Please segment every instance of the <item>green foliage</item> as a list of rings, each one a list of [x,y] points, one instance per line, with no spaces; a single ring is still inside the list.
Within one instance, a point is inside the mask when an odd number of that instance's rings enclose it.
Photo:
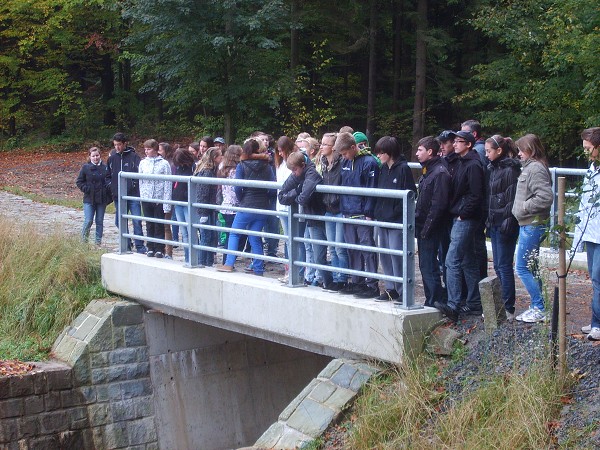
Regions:
[[[13,223],[0,217],[0,253],[3,257],[0,269],[0,359],[8,359],[37,360],[46,358],[52,344],[58,335],[85,307],[91,299],[106,297],[106,292],[101,284],[99,253],[81,242],[74,237],[70,238],[51,230],[46,234],[41,234],[31,226],[15,228]]]

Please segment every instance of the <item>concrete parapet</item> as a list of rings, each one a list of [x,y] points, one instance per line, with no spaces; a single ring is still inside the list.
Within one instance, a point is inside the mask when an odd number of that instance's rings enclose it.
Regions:
[[[256,442],[253,448],[282,449],[292,449],[303,448],[319,436],[333,423],[356,396],[361,388],[379,369],[364,362],[358,361],[336,359],[331,362],[285,409],[281,414],[278,421],[270,426],[267,430]]]

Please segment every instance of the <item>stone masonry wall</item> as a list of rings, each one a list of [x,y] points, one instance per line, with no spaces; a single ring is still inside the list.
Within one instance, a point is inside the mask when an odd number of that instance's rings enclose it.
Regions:
[[[144,309],[136,303],[116,300],[94,300],[58,338],[53,347],[54,360],[48,363],[36,363],[36,369],[26,375],[0,378],[0,449],[112,449],[127,448],[141,450],[157,450],[158,446],[154,416],[153,396],[143,319]]]

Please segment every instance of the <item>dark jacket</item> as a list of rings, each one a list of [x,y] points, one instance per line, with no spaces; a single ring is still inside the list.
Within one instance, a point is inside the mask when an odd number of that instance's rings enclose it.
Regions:
[[[307,157],[305,159],[306,164],[301,176],[297,177],[292,173],[285,181],[278,195],[279,202],[283,205],[292,205],[294,202],[303,207],[303,213],[313,215],[325,215],[325,207],[321,193],[316,192],[316,186],[324,182],[321,176],[318,172],[314,163]],[[325,224],[321,221],[307,220],[307,226],[316,226]]]
[[[390,168],[386,163],[382,166],[378,182],[378,188],[382,189],[403,190],[411,190],[416,194],[417,190],[414,181],[413,175],[405,157],[401,155]],[[398,198],[377,197],[374,212],[374,219],[380,221],[402,223],[403,217],[403,207],[402,200]]]
[[[443,156],[443,160],[451,177],[453,177],[458,168],[460,164],[460,156],[454,152],[444,157]]]
[[[342,159],[341,186],[364,188],[376,188],[378,183],[379,171],[379,167],[377,161],[369,151],[357,154],[353,160]],[[367,196],[344,194],[340,196],[340,207],[341,213],[345,216],[363,216],[373,218],[376,198]]]
[[[518,234],[518,222],[512,213],[512,209],[516,193],[518,178],[521,172],[521,165],[519,161],[515,159],[507,157],[503,157],[490,162],[488,166],[489,178],[488,201],[488,214],[486,224],[487,227],[495,226],[500,227],[500,232],[513,235]]]
[[[215,205],[217,204],[217,197],[218,185],[208,184],[199,184],[197,192],[197,203],[201,203]],[[203,169],[194,176],[216,178],[216,169]],[[208,216],[216,213],[216,210],[199,207],[197,212],[201,216]]]
[[[127,147],[121,154],[113,150],[110,155],[107,162],[108,169],[107,176],[107,183],[111,189],[112,195],[115,200],[118,198],[118,175],[121,171],[138,173],[141,159],[132,147]],[[127,191],[126,195],[139,197],[139,180],[127,179]]]
[[[173,185],[172,196],[172,200],[181,201],[188,202],[188,182],[174,182]],[[180,176],[193,176],[193,167],[187,166],[177,166],[174,174]]]
[[[326,157],[322,157],[321,163],[322,171],[323,184],[331,186],[341,186],[341,179],[342,157],[338,152],[334,157],[331,166]],[[323,195],[323,201],[327,212],[331,214],[336,215],[340,213],[340,195],[338,194],[327,193]]]
[[[465,156],[460,158],[460,163],[452,179],[452,193],[450,203],[450,213],[455,217],[459,217],[464,220],[482,220],[484,216],[482,214],[484,206],[485,180],[484,170],[479,155],[474,149],[470,149]]]
[[[108,186],[107,179],[108,169],[106,165],[102,162],[98,165],[89,162],[83,165],[77,178],[76,183],[77,187],[84,193],[83,203],[89,203],[94,205],[109,204],[112,202],[112,197],[111,192]]]
[[[269,181],[276,181],[274,172],[269,162],[269,156],[264,153],[260,154],[253,154],[247,157],[244,154],[236,168],[235,179]],[[240,202],[240,207],[263,209],[269,209],[270,201],[276,194],[276,190],[235,186],[234,190]]]
[[[415,209],[415,223],[418,238],[428,239],[433,235],[437,233],[441,233],[447,226],[448,211],[452,179],[447,169],[445,162],[442,158],[436,156],[423,164],[423,174],[419,180],[419,193]]]

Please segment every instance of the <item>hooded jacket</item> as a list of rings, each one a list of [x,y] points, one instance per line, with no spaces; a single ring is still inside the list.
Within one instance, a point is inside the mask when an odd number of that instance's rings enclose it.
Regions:
[[[341,186],[363,188],[376,188],[378,183],[379,171],[378,160],[368,151],[364,150],[360,150],[352,160],[343,159],[341,170]],[[344,194],[340,196],[340,210],[343,215],[348,217],[357,216],[364,216],[373,218],[376,198],[367,196]]]
[[[106,165],[101,162],[97,165],[90,162],[83,165],[77,178],[76,183],[77,187],[84,193],[83,203],[89,203],[95,205],[108,204],[112,202],[112,195],[108,188],[107,180],[108,176],[108,169]]]
[[[172,192],[172,182],[160,180],[142,180],[140,182],[140,196],[143,201],[154,200],[171,200]],[[139,169],[139,173],[143,174],[166,175],[171,175],[170,164],[160,156],[154,157],[146,157],[140,162]],[[171,211],[171,204],[163,204],[163,211],[167,213]]]
[[[550,172],[546,166],[541,162],[532,159],[528,159],[522,163],[523,168],[521,173],[518,178],[517,187],[512,212],[515,217],[518,221],[520,226],[536,224],[541,224],[549,218],[550,212],[554,197],[552,192]]]
[[[118,175],[121,171],[138,173],[139,169],[139,166],[141,159],[132,147],[128,146],[120,153],[113,149],[107,161],[108,172],[107,173],[107,183],[111,189],[113,200],[118,200]],[[127,193],[123,195],[138,197],[140,196],[138,180],[131,179],[127,179]]]
[[[406,190],[411,190],[416,194],[417,190],[414,181],[413,175],[405,157],[401,155],[390,168],[386,163],[382,165],[377,187],[381,189]],[[380,221],[402,223],[403,217],[403,207],[402,200],[398,198],[377,197],[374,213],[374,219]]]
[[[479,155],[474,149],[470,149],[463,157],[460,157],[460,162],[452,179],[452,192],[449,211],[455,217],[459,217],[463,220],[483,220],[482,212],[484,207],[485,179],[484,170]]]
[[[341,179],[342,157],[339,153],[335,153],[331,165],[326,156],[323,156],[321,160],[322,176],[324,185],[335,186],[341,186]],[[325,193],[323,196],[323,200],[326,210],[326,212],[335,215],[340,213],[340,194]]]
[[[452,179],[449,173],[443,158],[436,156],[422,164],[423,168],[423,174],[419,180],[419,192],[415,209],[415,225],[418,234],[417,237],[423,239],[429,239],[432,235],[440,233],[447,228],[447,216],[451,191],[451,187]]]
[[[198,184],[197,197],[196,202],[201,203],[215,205],[217,204],[217,199],[218,185],[208,184]],[[195,176],[200,177],[216,178],[216,169],[204,169],[195,174]],[[215,210],[200,207],[198,210],[199,216],[208,216],[216,213]]]
[[[575,228],[574,233],[573,246],[582,247],[582,242],[588,242],[600,244],[600,208],[598,208],[598,201],[600,190],[600,166],[597,167],[592,163],[585,177],[582,189],[583,189],[578,216],[580,220]]]
[[[279,202],[283,205],[291,205],[295,203],[302,206],[304,214],[315,215],[325,215],[325,207],[321,193],[316,192],[316,186],[324,182],[320,174],[319,174],[315,165],[308,157],[305,157],[305,166],[301,175],[297,177],[292,173],[285,181],[278,195]],[[307,220],[307,225],[311,226],[324,225],[322,221]]]
[[[512,209],[515,197],[518,178],[521,172],[521,165],[519,161],[513,158],[505,156],[490,162],[488,166],[489,178],[488,201],[488,216],[486,222],[486,227],[500,227],[500,232],[505,234],[514,235],[518,232],[518,222],[512,213]]]
[[[243,154],[239,163],[236,168],[236,179],[270,181],[275,181],[275,175],[269,161],[269,155],[265,153],[255,153],[248,156]],[[260,209],[269,209],[270,199],[274,196],[276,191],[270,189],[235,186],[235,192],[239,201],[240,207]]]

